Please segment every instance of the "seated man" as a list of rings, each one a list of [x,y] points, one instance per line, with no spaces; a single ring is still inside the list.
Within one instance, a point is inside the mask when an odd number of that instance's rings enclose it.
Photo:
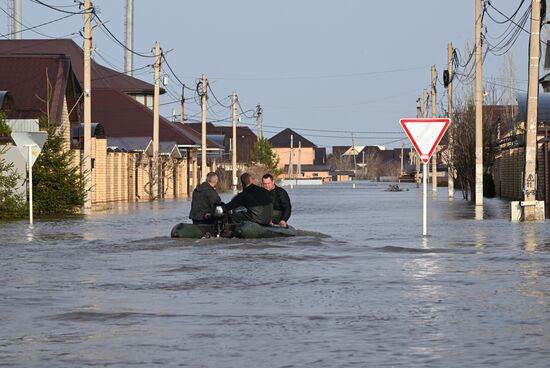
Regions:
[[[268,173],[262,177],[262,183],[264,188],[269,191],[272,197],[273,205],[273,215],[272,222],[279,225],[283,227],[288,227],[287,222],[291,215],[291,204],[290,199],[286,190],[278,186],[274,183],[274,179],[272,175]]]
[[[212,216],[213,211],[216,206],[222,204],[221,198],[216,191],[216,189],[218,182],[218,175],[214,172],[207,173],[206,181],[196,187],[192,195],[191,211],[188,218],[192,219],[194,224],[211,224],[215,222]]]
[[[234,223],[246,220],[263,225],[271,224],[273,209],[271,196],[268,191],[261,187],[255,185],[255,181],[251,174],[247,173],[243,173],[240,178],[243,187],[243,191],[235,196],[225,207],[225,211],[233,210],[243,206],[247,211],[239,212],[235,212],[230,215],[230,221]]]

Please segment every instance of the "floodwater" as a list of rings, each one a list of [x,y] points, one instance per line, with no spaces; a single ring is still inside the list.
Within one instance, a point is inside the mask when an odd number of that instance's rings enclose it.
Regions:
[[[39,221],[32,227],[23,222],[0,223],[0,366],[29,367],[140,366],[201,367],[548,367],[550,363],[550,228],[547,223],[510,223],[508,205],[500,200],[486,200],[484,221],[476,220],[475,208],[459,198],[449,203],[445,188],[440,188],[436,198],[429,194],[429,238],[421,238],[421,190],[412,185],[402,185],[411,190],[395,193],[382,191],[387,185],[357,181],[355,189],[350,183],[288,189],[295,206],[291,223],[298,228],[326,234],[274,240],[238,240],[208,239],[189,241],[168,238],[172,225],[186,218],[191,204],[186,200],[131,204],[97,212],[88,217],[55,221]]]

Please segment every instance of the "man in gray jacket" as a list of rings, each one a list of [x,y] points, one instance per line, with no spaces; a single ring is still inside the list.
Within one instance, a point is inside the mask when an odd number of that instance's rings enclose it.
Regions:
[[[212,212],[216,206],[222,204],[221,199],[216,190],[218,182],[218,175],[214,172],[207,173],[206,181],[196,187],[192,195],[191,211],[188,218],[192,219],[194,224],[210,224],[214,223],[214,219],[212,217]]]

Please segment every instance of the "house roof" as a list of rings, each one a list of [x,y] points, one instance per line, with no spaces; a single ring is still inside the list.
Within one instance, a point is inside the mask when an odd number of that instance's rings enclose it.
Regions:
[[[330,171],[330,167],[327,165],[318,165],[306,164],[302,164],[301,167],[301,171],[304,172],[311,172],[326,171]],[[294,164],[293,165],[293,169],[294,173],[296,173],[298,165]],[[284,166],[284,172],[288,172],[289,166],[288,164]]]
[[[151,137],[153,132],[153,111],[136,101],[131,97],[119,91],[113,90],[96,90],[92,99],[92,120],[102,124],[105,128],[106,134],[108,138],[115,137]],[[160,141],[175,141],[178,145],[195,146],[199,146],[201,142],[201,135],[189,128],[182,127],[179,123],[172,123],[160,116],[159,123],[159,137]],[[217,144],[207,139],[207,146],[210,148],[221,148]]]
[[[300,141],[302,148],[312,147],[316,147],[315,144],[296,132],[289,128],[288,127],[269,139],[269,141],[272,145],[272,147],[277,148],[286,148],[290,147],[291,135],[293,140],[293,146],[298,147]]]
[[[82,91],[79,83],[73,71],[70,59],[64,55],[38,55],[28,56],[0,55],[0,80],[3,89],[8,90],[16,103],[15,108],[8,111],[8,118],[15,119],[33,119],[42,117],[49,112],[50,120],[61,123],[65,97],[69,106],[75,105]],[[73,109],[70,116],[71,121],[78,121],[78,109]],[[49,100],[49,106],[45,103]]]
[[[22,56],[37,55],[45,56],[50,55],[66,55],[71,61],[71,65],[78,80],[83,86],[83,71],[84,57],[82,48],[75,43],[73,39],[25,39],[23,40],[0,40],[0,55]],[[92,59],[91,64],[91,71],[92,89],[113,89],[127,93],[144,94],[154,94],[154,86],[151,84],[117,71],[110,69],[99,64]],[[161,95],[165,92],[161,87]]]

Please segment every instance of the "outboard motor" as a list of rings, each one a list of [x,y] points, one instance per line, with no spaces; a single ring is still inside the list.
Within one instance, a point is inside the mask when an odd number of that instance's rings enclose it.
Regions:
[[[224,214],[223,207],[221,206],[216,206],[213,211],[212,215],[215,221],[216,227],[217,228],[216,237],[220,237],[221,232],[222,234],[224,223]]]

